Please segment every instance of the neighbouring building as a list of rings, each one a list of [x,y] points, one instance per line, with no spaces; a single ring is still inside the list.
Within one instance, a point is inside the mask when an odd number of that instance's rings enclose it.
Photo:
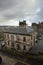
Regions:
[[[32,47],[35,45],[37,38],[37,33],[32,27],[28,26],[27,27],[26,21],[22,21],[24,22],[19,22],[19,26],[13,27],[14,28],[9,28],[4,31],[4,36],[5,46],[10,47],[8,48],[13,48],[21,52],[23,51],[26,52]],[[25,26],[22,26],[23,25]]]
[[[38,32],[43,34],[43,22],[40,23],[40,21],[37,25],[37,23],[32,23],[32,27],[36,29]]]

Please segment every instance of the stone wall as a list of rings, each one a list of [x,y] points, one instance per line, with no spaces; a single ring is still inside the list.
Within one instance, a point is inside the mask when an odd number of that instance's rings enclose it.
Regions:
[[[26,48],[26,50],[30,50],[28,49],[33,46],[35,42],[35,38],[37,37],[34,36],[37,36],[33,34],[26,36],[28,35],[18,35],[14,34],[4,33],[4,37],[6,44],[6,46],[8,46],[12,47],[12,43],[14,43],[14,46],[13,46],[17,51],[17,43],[20,47],[20,51],[21,49],[23,52],[24,45]],[[24,42],[23,39],[25,36],[26,40]],[[12,34],[13,36],[11,39]],[[18,36],[19,39],[17,39]],[[12,40],[12,38],[13,38],[13,39]]]

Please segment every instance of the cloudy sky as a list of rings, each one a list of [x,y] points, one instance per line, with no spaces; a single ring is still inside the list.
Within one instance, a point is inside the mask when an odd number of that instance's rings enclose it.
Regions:
[[[43,21],[43,0],[0,0],[0,25],[16,25],[14,26],[18,25],[20,19],[21,20],[26,20],[28,25],[31,25],[32,22],[37,22],[38,24],[39,21]]]

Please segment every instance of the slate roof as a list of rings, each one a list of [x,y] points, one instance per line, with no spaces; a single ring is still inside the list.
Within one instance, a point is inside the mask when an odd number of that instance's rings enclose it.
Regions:
[[[33,28],[28,26],[29,27],[24,28],[26,27],[17,27],[9,28],[3,31],[6,33],[10,33],[21,34],[28,34],[34,31],[34,29]]]

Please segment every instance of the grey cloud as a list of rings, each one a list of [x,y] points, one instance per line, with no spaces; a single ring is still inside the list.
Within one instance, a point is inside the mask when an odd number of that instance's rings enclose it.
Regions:
[[[41,7],[40,8],[40,12],[37,13],[37,16],[38,14],[40,18],[43,18],[43,6]]]
[[[18,19],[24,18],[24,19],[28,17],[28,20],[32,21],[30,22],[35,22],[40,20],[40,22],[43,18],[43,0],[0,0],[0,14],[2,14],[6,20],[15,19],[19,18]],[[40,12],[35,13],[38,8],[42,9],[40,11]],[[32,3],[32,1],[33,1],[33,2]]]
[[[1,10],[7,9],[12,7],[13,6],[17,4],[16,1],[17,0],[0,0],[0,6]]]

